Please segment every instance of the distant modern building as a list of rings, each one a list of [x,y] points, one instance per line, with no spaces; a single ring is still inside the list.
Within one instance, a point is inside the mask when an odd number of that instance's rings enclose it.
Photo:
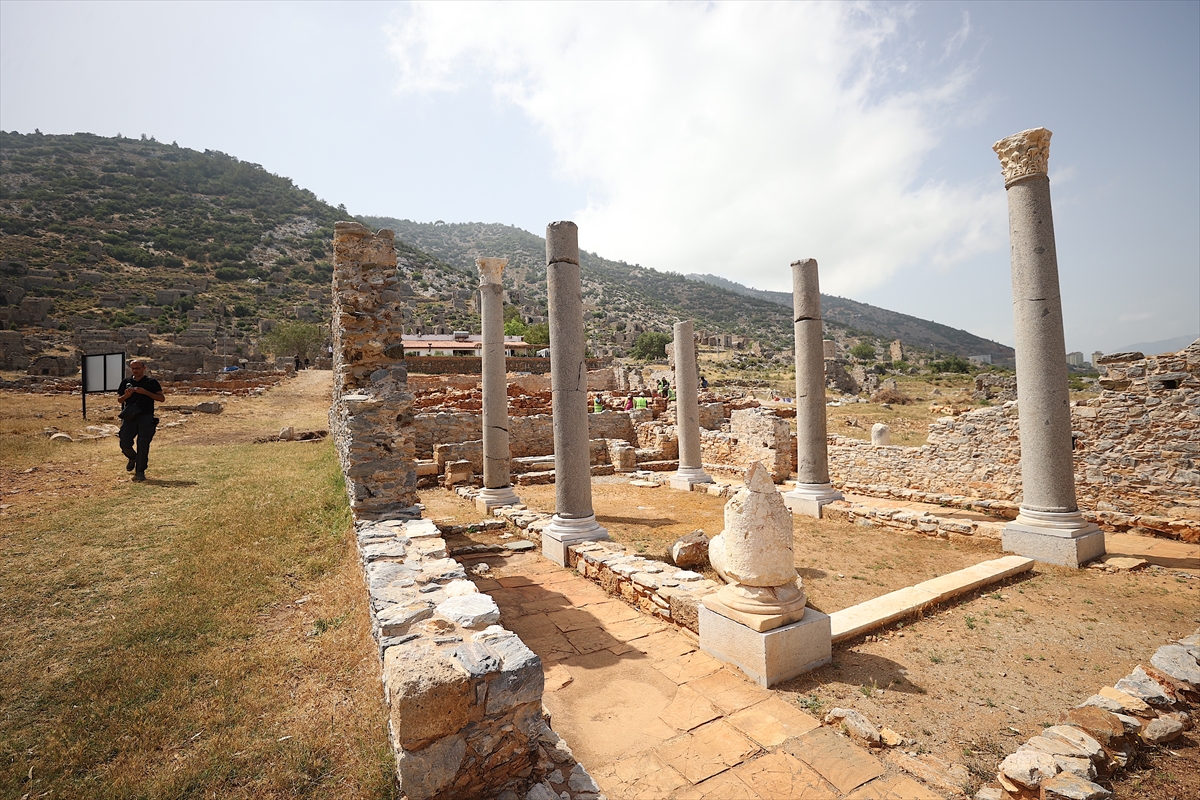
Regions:
[[[1091,355],[1091,363],[1093,366],[1097,366],[1100,358],[1103,357],[1104,353],[1100,351],[1094,351]]]
[[[451,335],[441,334],[407,335],[401,337],[406,354],[417,356],[480,356],[482,348],[482,335],[469,333],[465,331],[454,331]],[[511,336],[505,335],[505,355],[519,357],[528,355],[529,350],[533,345],[525,343],[522,336]]]
[[[1083,353],[1079,351],[1076,351],[1066,354],[1067,365],[1074,367],[1083,367],[1085,363]]]
[[[993,364],[993,360],[991,354],[982,354],[978,355],[972,355],[968,356],[968,360],[977,364],[984,364],[989,365]]]

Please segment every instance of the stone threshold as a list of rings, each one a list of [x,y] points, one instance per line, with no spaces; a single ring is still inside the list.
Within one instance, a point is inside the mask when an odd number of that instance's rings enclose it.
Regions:
[[[835,519],[870,527],[880,527],[920,533],[933,537],[948,539],[960,536],[985,538],[1000,541],[1005,523],[971,519],[939,516],[926,511],[881,507],[849,500],[837,500],[822,506],[821,513],[824,518]]]
[[[835,644],[882,627],[892,622],[915,614],[928,607],[1030,570],[1035,562],[1031,559],[1015,555],[988,561],[916,584],[830,614],[832,631],[832,640]]]
[[[918,502],[975,512],[1005,520],[1015,519],[1019,511],[1019,503],[1009,500],[989,499],[897,487],[883,484],[869,484],[833,479],[833,486],[845,492],[866,496],[910,502]],[[1094,510],[1080,509],[1084,519],[1109,532],[1125,532],[1158,538],[1178,539],[1190,543],[1200,543],[1200,520],[1173,517],[1127,513],[1114,510]],[[1000,526],[992,526],[980,521],[977,531],[989,538],[999,538],[999,534],[992,536],[993,527],[998,531]]]

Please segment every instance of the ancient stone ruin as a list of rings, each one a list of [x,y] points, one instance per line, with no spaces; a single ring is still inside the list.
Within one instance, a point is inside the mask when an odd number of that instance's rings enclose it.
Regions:
[[[570,776],[571,798],[594,798],[596,786],[542,713],[542,660],[501,623],[497,602],[478,591],[434,524],[418,518],[416,487],[443,483],[520,532],[523,549],[537,548],[646,614],[699,634],[700,647],[767,687],[829,661],[832,643],[862,633],[852,614],[827,616],[809,608],[794,566],[791,517],[777,486],[794,474],[822,496],[804,512],[918,530],[934,536],[1002,536],[1004,523],[1030,513],[1064,513],[1103,527],[1200,541],[1200,523],[1175,510],[1200,506],[1200,477],[1191,452],[1200,442],[1200,341],[1172,357],[1110,356],[1102,396],[1068,408],[1066,464],[1075,510],[1045,512],[1037,499],[1064,481],[1030,492],[1021,454],[1038,448],[1021,438],[1025,397],[936,421],[922,447],[892,446],[882,425],[868,442],[827,435],[823,397],[833,359],[821,337],[814,260],[796,263],[797,389],[797,434],[792,434],[786,409],[770,409],[743,393],[700,390],[630,408],[662,372],[613,366],[591,369],[583,358],[577,234],[572,223],[553,223],[546,237],[552,340],[550,376],[506,373],[503,359],[485,358],[478,375],[407,374],[400,336],[403,320],[392,235],[343,222],[335,231],[334,402],[329,419],[350,494],[380,656],[401,791],[408,797],[542,797],[551,775]],[[605,537],[591,504],[591,477],[613,474],[728,498],[724,531],[710,542],[710,560],[726,584],[714,583],[696,572],[655,561]],[[837,489],[984,510],[998,519],[996,527],[900,514],[867,516],[841,498]],[[696,372],[689,323],[677,325],[673,364],[677,390]],[[515,502],[519,486],[552,481],[556,490],[555,514],[535,512]],[[480,258],[484,341],[495,340],[488,286],[498,284],[503,259]],[[1010,556],[971,568],[995,580],[1029,568],[1033,561]],[[927,602],[948,598],[945,575],[912,589]],[[1021,775],[1015,760],[1000,771]],[[488,494],[508,490],[503,504]],[[708,481],[679,480],[702,473]]]

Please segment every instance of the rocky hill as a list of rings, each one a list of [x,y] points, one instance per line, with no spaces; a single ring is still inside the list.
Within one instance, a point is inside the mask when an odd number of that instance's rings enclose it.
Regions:
[[[995,364],[1011,364],[1015,357],[1014,348],[980,337],[963,330],[840,297],[822,294],[822,313],[826,321],[840,322],[851,332],[863,332],[888,340],[900,339],[907,347],[966,357],[983,354],[991,355]],[[711,275],[689,274],[687,278],[720,287],[739,294],[782,305],[790,309],[792,305],[792,295],[784,292],[754,289],[718,276]]]
[[[581,255],[585,302],[591,315],[588,334],[595,350],[619,352],[643,330],[669,331],[672,323],[683,316],[693,318],[701,331],[710,335],[725,334],[760,345],[770,353],[792,348],[791,294],[752,289],[716,276],[682,275],[606,259],[585,251]],[[506,286],[527,318],[542,319],[545,313],[544,238],[512,226],[481,223],[419,223],[387,217],[360,217],[368,225],[391,228],[402,240],[473,277],[475,257],[490,255],[509,257]],[[898,338],[913,354],[991,355],[995,363],[1012,363],[1014,349],[945,325],[834,296],[822,295],[827,333],[844,350],[859,339],[883,346]]]
[[[3,368],[13,368],[44,351],[71,353],[80,345],[77,330],[134,328],[158,341],[170,342],[190,332],[218,349],[253,357],[258,336],[276,320],[329,321],[333,224],[349,215],[258,165],[215,151],[200,152],[148,139],[107,138],[89,134],[51,135],[0,132],[0,327],[24,334],[24,343],[5,334]],[[465,285],[465,279],[449,267],[400,242],[398,254],[407,272],[420,276],[428,271],[443,286],[448,275]],[[428,292],[420,301],[452,310],[440,315],[449,324],[469,324],[469,313],[456,314],[439,292]]]
[[[676,321],[683,318],[695,319],[697,330],[708,336],[725,335],[746,347],[756,343],[773,352],[792,347],[791,312],[768,301],[736,294],[720,288],[689,280],[681,275],[611,260],[587,251],[581,252],[584,303],[588,318],[589,344],[596,354],[622,354],[644,330],[669,332]],[[387,217],[359,217],[366,225],[391,228],[400,239],[475,278],[475,258],[482,256],[500,256],[509,258],[504,280],[510,303],[519,308],[525,321],[544,321],[546,313],[545,239],[513,226],[482,223],[419,223]]]
[[[193,341],[247,357],[255,356],[257,337],[277,320],[328,321],[333,224],[347,213],[259,166],[216,151],[200,152],[148,139],[106,138],[89,134],[51,135],[0,132],[0,327],[22,333],[29,358],[47,347],[69,354],[81,345],[80,330],[135,328],[161,342]],[[624,355],[644,330],[669,332],[676,319],[691,318],[705,337],[755,359],[770,359],[786,367],[792,343],[790,300],[785,294],[760,292],[709,276],[702,280],[584,253],[582,260],[590,348],[596,355]],[[427,331],[476,330],[474,258],[481,255],[507,255],[506,298],[527,324],[537,325],[547,318],[543,238],[499,223],[428,224],[381,217],[361,217],[366,224],[395,230],[401,271],[411,290],[409,325]],[[912,350],[1010,358],[1012,351],[964,332],[847,300],[826,297],[827,331],[843,351],[860,339],[881,346],[898,337]],[[0,344],[18,348],[10,332]],[[7,355],[0,368],[16,368]]]

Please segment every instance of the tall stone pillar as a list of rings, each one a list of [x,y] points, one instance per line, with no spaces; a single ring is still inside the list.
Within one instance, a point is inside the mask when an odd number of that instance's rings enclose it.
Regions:
[[[592,505],[585,339],[577,226],[568,220],[548,224],[546,236],[552,403],[555,466],[556,512],[542,534],[543,555],[561,565],[566,566],[568,546],[581,541],[609,538],[607,531],[598,525]]]
[[[1004,527],[1002,549],[1046,562],[1076,567],[1105,553],[1104,534],[1080,515],[1075,494],[1066,353],[1047,164],[1051,132],[1039,127],[1002,139],[993,146],[1001,161],[1009,207],[1011,256],[1023,497],[1017,519]]]
[[[821,517],[820,507],[844,496],[830,484],[828,464],[824,356],[824,346],[817,260],[809,258],[792,262],[795,345],[797,447],[798,455],[796,488],[783,495],[786,505],[793,513]]]
[[[476,258],[480,274],[480,308],[482,335],[482,393],[483,487],[476,500],[477,507],[486,514],[494,507],[516,504],[520,502],[512,487],[510,472],[510,454],[507,407],[507,387],[504,342],[502,288],[502,274],[508,260],[504,258]]]
[[[692,484],[713,482],[712,477],[705,473],[702,466],[699,419],[696,354],[692,320],[674,323],[674,343],[673,341],[676,394],[676,417],[679,445],[679,466],[676,473],[669,479],[672,488],[689,490]]]

